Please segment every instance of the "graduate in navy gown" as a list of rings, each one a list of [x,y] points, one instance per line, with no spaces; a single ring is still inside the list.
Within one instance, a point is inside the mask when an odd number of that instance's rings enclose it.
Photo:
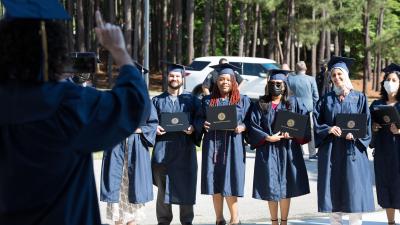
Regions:
[[[331,212],[331,224],[342,224],[342,213],[350,213],[350,224],[362,224],[362,212],[370,212],[374,211],[374,202],[372,188],[373,184],[372,180],[371,167],[368,159],[367,150],[371,139],[370,120],[370,113],[367,98],[364,94],[354,90],[349,77],[349,66],[352,62],[352,59],[333,56],[328,65],[333,86],[333,91],[329,92],[318,101],[314,114],[315,128],[315,137],[316,145],[319,149],[318,154],[318,212]],[[352,134],[348,133],[345,137],[340,137],[342,130],[335,123],[337,113],[367,114],[367,133],[365,138],[354,138]]]
[[[287,224],[290,202],[290,198],[310,193],[307,172],[302,153],[301,144],[305,143],[305,140],[293,139],[290,137],[290,133],[285,132],[273,133],[273,125],[277,111],[290,111],[302,114],[307,114],[307,108],[294,97],[288,98],[288,91],[286,74],[290,72],[286,70],[272,70],[270,78],[266,86],[266,92],[254,106],[251,115],[249,131],[249,140],[252,148],[256,148],[256,152],[253,185],[253,198],[267,200],[271,217],[272,225],[278,225],[278,205],[280,206],[281,212],[281,224]]]
[[[98,91],[92,88],[84,88],[68,82],[62,82],[62,68],[67,51],[65,22],[53,21],[57,19],[65,19],[69,17],[57,0],[33,0],[29,1],[1,0],[6,10],[6,18],[0,21],[0,48],[2,53],[0,57],[0,97],[2,105],[0,112],[0,224],[15,225],[97,225],[101,224],[93,169],[92,152],[112,147],[129,135],[148,117],[150,102],[145,84],[126,49],[121,29],[113,24],[104,25],[101,19],[100,13],[96,13],[97,26],[96,33],[100,43],[111,53],[120,71],[114,87],[111,91]],[[42,48],[43,43],[49,48]]]
[[[202,104],[202,110],[199,110],[197,125],[200,130],[202,127],[205,131],[202,146],[202,150],[201,193],[213,196],[214,209],[216,214],[216,220],[218,225],[223,225],[226,223],[223,215],[223,199],[226,199],[231,216],[230,224],[240,224],[238,214],[237,197],[243,197],[244,192],[245,170],[245,160],[244,137],[243,132],[247,129],[244,123],[247,115],[249,115],[251,102],[247,96],[240,95],[234,73],[233,66],[229,64],[221,64],[216,67],[219,75],[211,95],[204,97]],[[234,131],[224,130],[220,130],[208,131],[210,123],[206,122],[206,107],[224,106],[222,105],[236,105],[238,125]]]
[[[184,70],[184,66],[175,64],[171,64],[168,68],[168,90],[161,94],[153,98],[153,103],[156,109],[159,121],[162,113],[186,112],[190,125],[184,131],[170,132],[166,132],[162,126],[158,124],[156,142],[153,150],[152,163],[154,183],[158,188],[156,211],[158,224],[163,225],[167,225],[171,223],[173,215],[172,214],[171,204],[176,204],[180,206],[180,220],[182,225],[188,225],[192,223],[194,217],[193,206],[195,204],[197,175],[197,167],[196,144],[199,144],[198,139],[198,133],[194,128],[193,124],[196,110],[200,107],[200,101],[194,96],[186,92],[182,92]]]
[[[400,175],[399,171],[400,161],[400,129],[393,123],[382,126],[375,122],[372,123],[373,138],[370,146],[374,148],[374,158],[375,180],[378,204],[383,208],[386,209],[388,224],[395,224],[395,209],[400,209]],[[385,75],[381,84],[381,98],[372,102],[370,109],[372,112],[376,106],[387,105],[395,107],[400,112],[400,93],[399,89],[400,71],[400,66],[395,64],[391,64],[383,70]]]
[[[155,142],[158,122],[157,114],[155,108],[151,107],[152,108],[150,116],[146,123],[138,128],[133,134],[112,149],[104,152],[103,157],[100,197],[101,201],[107,202],[107,218],[113,220],[117,224],[124,224],[131,225],[135,224],[143,218],[139,216],[144,214],[142,209],[145,203],[153,200],[153,187],[149,148],[153,146]]]

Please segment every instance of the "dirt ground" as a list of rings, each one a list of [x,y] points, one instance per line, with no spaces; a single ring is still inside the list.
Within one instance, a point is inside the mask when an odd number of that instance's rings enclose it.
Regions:
[[[370,81],[369,83],[368,81],[367,95],[369,99],[376,99],[380,97],[380,93],[381,92],[372,90],[372,81]],[[356,80],[352,80],[352,83],[355,90],[362,91],[363,87],[363,83],[362,79],[358,79]]]

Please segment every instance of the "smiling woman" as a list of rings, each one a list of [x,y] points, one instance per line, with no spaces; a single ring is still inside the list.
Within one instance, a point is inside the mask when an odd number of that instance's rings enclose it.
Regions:
[[[372,188],[371,170],[367,154],[367,149],[371,139],[370,123],[371,121],[367,97],[362,93],[354,90],[349,77],[349,67],[354,60],[342,57],[333,57],[328,64],[334,86],[334,90],[326,94],[318,101],[314,111],[315,137],[315,145],[319,148],[318,155],[318,212],[331,212],[331,224],[341,224],[343,213],[349,213],[350,224],[361,224],[362,220],[362,213],[374,211],[374,202]],[[351,114],[363,114],[367,116],[367,133],[365,137],[361,138],[355,138],[350,132],[346,136],[342,136],[342,130],[337,124],[337,115],[340,113]]]

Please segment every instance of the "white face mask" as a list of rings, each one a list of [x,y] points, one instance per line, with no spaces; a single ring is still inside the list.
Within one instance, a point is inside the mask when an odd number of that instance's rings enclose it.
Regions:
[[[344,91],[343,88],[339,87],[338,87],[334,85],[333,87],[333,91],[334,91],[336,95],[342,95]]]
[[[397,82],[388,81],[384,81],[384,87],[387,93],[389,94],[393,93],[397,93],[397,92],[399,88],[399,83]]]

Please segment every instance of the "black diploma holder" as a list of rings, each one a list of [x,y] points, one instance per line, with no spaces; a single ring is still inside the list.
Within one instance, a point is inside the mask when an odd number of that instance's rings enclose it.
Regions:
[[[382,126],[387,126],[393,123],[395,123],[398,128],[400,127],[400,115],[396,108],[394,106],[382,105],[378,105],[380,106],[375,106],[373,107],[373,111],[371,112],[372,118],[373,121],[381,125]]]
[[[309,116],[289,111],[278,111],[276,115],[274,123],[273,130],[274,133],[281,132],[287,132],[292,137],[303,139],[307,137],[309,137],[310,128],[309,123]]]
[[[226,105],[228,106],[223,106],[207,107],[206,110],[206,115],[207,119],[206,119],[210,124],[210,129],[208,130],[234,130],[237,126],[237,118],[236,105]]]
[[[367,133],[367,115],[365,114],[349,114],[341,113],[336,115],[336,126],[340,127],[342,133],[341,137],[346,137],[347,133],[352,133],[353,137],[356,138],[365,138]]]
[[[161,124],[160,124],[164,129],[167,132],[174,132],[183,131],[187,129],[190,125],[188,118],[188,114],[185,112],[176,112],[174,113],[161,113]]]

